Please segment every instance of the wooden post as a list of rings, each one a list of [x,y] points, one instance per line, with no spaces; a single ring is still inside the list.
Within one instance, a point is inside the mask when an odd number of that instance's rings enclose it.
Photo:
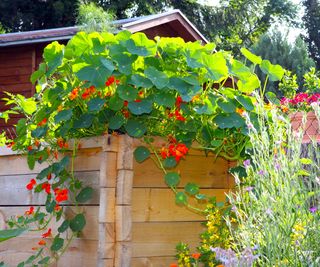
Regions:
[[[124,136],[120,136],[118,153],[117,158],[117,170],[116,193],[115,222],[115,234],[116,238],[115,255],[115,267],[131,267],[132,247],[131,241],[132,237],[132,195],[133,173],[133,140],[129,136],[125,135]]]

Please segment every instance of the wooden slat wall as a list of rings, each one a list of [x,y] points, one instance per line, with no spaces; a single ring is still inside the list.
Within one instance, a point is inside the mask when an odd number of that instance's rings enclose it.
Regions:
[[[75,161],[76,175],[86,184],[92,186],[95,190],[94,196],[89,205],[83,206],[88,219],[88,223],[80,238],[75,241],[56,266],[65,266],[76,267],[80,266],[119,267],[167,266],[174,261],[175,249],[176,244],[181,241],[189,243],[193,250],[199,243],[199,234],[204,230],[201,224],[203,217],[175,204],[174,195],[164,182],[162,173],[154,164],[152,160],[147,160],[141,164],[134,162],[132,151],[141,143],[124,136],[116,137],[112,136],[86,140],[82,142],[82,148]],[[44,196],[26,191],[24,185],[44,167],[37,165],[33,171],[28,170],[25,158],[8,152],[2,156],[0,151],[0,229],[4,227],[5,219],[18,214],[23,214],[31,204],[42,206],[44,202]],[[182,179],[178,189],[182,189],[187,182],[194,182],[200,185],[202,194],[215,195],[220,201],[225,199],[225,192],[232,188],[233,182],[231,178],[227,173],[230,163],[220,158],[216,159],[212,156],[206,157],[196,150],[191,150],[186,159],[181,161],[176,170],[180,172]],[[36,245],[42,233],[27,233],[21,238],[9,240],[0,244],[0,259],[13,264],[27,258],[32,252],[31,247]],[[194,200],[193,204],[198,207],[203,207]],[[66,208],[67,214],[72,211],[70,207]],[[60,226],[52,224],[53,230]],[[157,141],[157,145],[161,146],[161,141]]]

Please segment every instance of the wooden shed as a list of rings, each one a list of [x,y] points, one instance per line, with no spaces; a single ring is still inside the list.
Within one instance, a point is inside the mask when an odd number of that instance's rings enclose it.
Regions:
[[[79,29],[78,27],[66,27],[53,29],[34,31],[3,34],[0,35],[0,112],[6,110],[5,102],[1,100],[6,95],[2,92],[6,92],[18,93],[28,97],[34,94],[34,88],[30,81],[30,76],[37,68],[42,59],[43,49],[49,43],[55,41],[62,43],[66,43]],[[156,36],[167,37],[180,37],[187,41],[194,41],[199,40],[207,44],[206,39],[182,13],[180,10],[174,10],[160,14],[114,21],[112,24],[119,30],[128,30],[132,32],[144,32],[150,39]],[[20,119],[19,115],[16,115],[6,124],[0,119],[0,133],[4,130],[8,133],[9,137],[14,134],[13,126]]]

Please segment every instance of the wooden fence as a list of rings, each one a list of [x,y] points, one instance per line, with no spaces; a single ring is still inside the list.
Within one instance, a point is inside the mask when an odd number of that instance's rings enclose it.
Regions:
[[[205,218],[175,204],[174,195],[164,182],[163,175],[150,158],[139,165],[133,158],[133,149],[142,143],[138,140],[131,139],[127,136],[106,136],[83,140],[81,149],[76,157],[75,164],[76,175],[86,184],[92,186],[95,190],[94,196],[90,203],[83,207],[87,218],[87,224],[80,237],[75,240],[56,266],[68,266],[73,267],[86,266],[117,266],[121,267],[166,266],[175,261],[174,257],[176,244],[181,241],[189,243],[193,249],[200,242],[199,233],[204,230],[200,222]],[[43,206],[45,198],[44,194],[35,194],[25,189],[25,185],[44,167],[37,164],[33,171],[29,170],[24,156],[18,155],[6,148],[0,148],[0,229],[5,227],[5,220],[13,216],[24,213],[30,205],[37,206]],[[201,152],[191,149],[185,160],[182,160],[176,169],[180,171],[182,179],[179,187],[183,188],[187,182],[194,182],[200,185],[202,192],[209,195],[215,195],[220,201],[225,199],[225,192],[233,187],[233,180],[227,172],[231,163],[219,157],[216,161],[214,156],[205,157]],[[36,246],[41,237],[41,233],[35,232],[25,234],[20,237],[0,243],[0,261],[4,261],[12,266],[25,259],[33,253],[32,247]],[[66,216],[72,212],[72,207],[66,207]],[[53,232],[58,225],[52,225]],[[161,146],[161,140],[157,140],[158,145]]]

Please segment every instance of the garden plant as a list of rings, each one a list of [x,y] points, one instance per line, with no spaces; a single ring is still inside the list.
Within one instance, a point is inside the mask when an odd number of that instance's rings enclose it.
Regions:
[[[45,208],[30,207],[24,214],[14,217],[7,222],[9,229],[0,231],[0,242],[15,237],[27,231],[39,231],[39,242],[35,249],[35,254],[19,264],[19,266],[48,266],[60,258],[73,240],[86,225],[86,217],[80,205],[90,200],[93,194],[93,189],[84,185],[74,174],[74,162],[83,137],[112,134],[127,134],[132,137],[142,139],[146,144],[134,150],[134,156],[139,163],[150,157],[154,159],[156,166],[163,170],[165,183],[172,189],[176,203],[204,215],[211,216],[213,222],[216,218],[212,215],[217,207],[223,209],[221,216],[227,216],[231,210],[227,203],[216,203],[214,199],[201,193],[198,186],[190,181],[183,190],[177,189],[180,179],[180,174],[171,170],[185,157],[191,147],[235,161],[246,157],[245,151],[250,145],[250,129],[259,127],[259,117],[256,97],[251,94],[255,91],[263,96],[268,79],[272,81],[281,80],[284,70],[279,66],[252,54],[246,49],[241,50],[247,62],[243,63],[233,58],[229,52],[216,51],[213,43],[202,45],[198,42],[185,42],[180,38],[157,38],[151,41],[142,33],[131,34],[127,31],[122,31],[115,35],[108,33],[88,33],[80,32],[71,39],[66,46],[54,41],[45,48],[43,56],[44,61],[30,79],[35,84],[36,92],[32,98],[25,98],[20,95],[8,95],[8,104],[16,104],[15,108],[1,115],[6,119],[12,111],[26,115],[16,125],[17,138],[5,141],[13,150],[26,155],[29,168],[33,169],[36,163],[43,166],[41,172],[26,185],[26,190],[46,195]],[[203,260],[213,264],[221,262],[208,254],[212,246],[204,243],[203,250],[193,257],[192,265]],[[200,201],[208,201],[209,205],[207,210],[200,210],[189,204],[188,198],[194,198]],[[64,206],[67,202],[75,206],[75,214],[71,217],[64,217]],[[262,84],[254,72],[255,68],[259,68],[266,74],[267,78]],[[154,143],[154,137],[162,137],[168,144],[159,148]],[[50,227],[51,220],[56,222],[60,225],[55,233]],[[212,241],[209,233],[202,238]],[[217,240],[215,246],[223,242]]]

